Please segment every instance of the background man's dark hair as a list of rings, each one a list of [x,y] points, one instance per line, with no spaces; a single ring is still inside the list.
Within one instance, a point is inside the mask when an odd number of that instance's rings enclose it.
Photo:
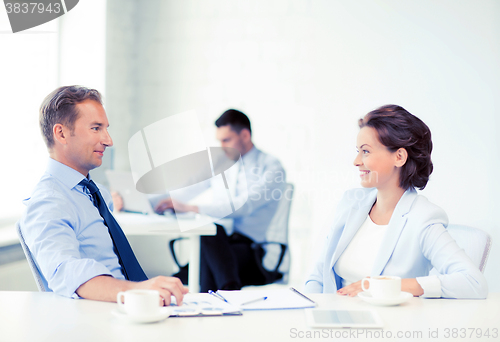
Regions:
[[[226,111],[216,120],[215,125],[218,127],[229,125],[231,126],[231,129],[237,133],[240,133],[242,129],[248,129],[251,134],[251,126],[250,121],[247,116],[243,113],[234,109],[230,109]]]
[[[61,124],[68,127],[73,134],[74,126],[79,114],[76,108],[76,105],[87,100],[92,100],[97,102],[102,105],[102,100],[101,95],[97,90],[79,86],[64,86],[58,88],[49,94],[43,101],[40,107],[39,113],[39,121],[42,135],[46,144],[49,149],[54,145],[54,140],[52,131],[55,124]]]

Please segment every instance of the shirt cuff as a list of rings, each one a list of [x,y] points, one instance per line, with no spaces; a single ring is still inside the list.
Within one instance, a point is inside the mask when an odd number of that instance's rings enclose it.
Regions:
[[[435,276],[417,277],[416,280],[422,288],[424,290],[424,294],[420,297],[429,298],[439,298],[442,296],[441,289],[441,283],[438,277],[434,275]]]
[[[232,212],[228,213],[224,211],[221,214],[220,207],[221,206],[210,204],[200,204],[202,205],[197,205],[199,214],[204,215],[210,216],[214,218],[216,220],[225,218],[232,214]]]
[[[112,276],[114,275],[102,264],[92,259],[77,259],[61,263],[54,277],[48,281],[48,285],[51,290],[57,294],[67,297],[71,297],[75,298],[76,290],[83,284],[93,278],[101,275]]]

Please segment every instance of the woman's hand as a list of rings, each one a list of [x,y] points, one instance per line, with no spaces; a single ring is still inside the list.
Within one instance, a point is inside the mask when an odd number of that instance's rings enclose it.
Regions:
[[[352,297],[357,296],[358,293],[363,291],[361,287],[361,280],[356,282],[342,288],[337,291],[337,294],[342,295],[344,295]]]
[[[408,292],[417,297],[423,295],[424,292],[422,288],[415,278],[407,278],[401,280],[401,291]],[[351,284],[338,290],[336,294],[342,295],[346,295],[352,297],[357,296],[358,293],[363,291],[361,287],[361,280]],[[369,288],[369,283],[367,282],[364,286]]]
[[[412,294],[412,295],[416,297],[420,296],[424,294],[424,291],[418,282],[417,282],[415,278],[406,278],[408,279],[403,279],[401,280],[402,284],[401,289],[404,292],[408,292]]]

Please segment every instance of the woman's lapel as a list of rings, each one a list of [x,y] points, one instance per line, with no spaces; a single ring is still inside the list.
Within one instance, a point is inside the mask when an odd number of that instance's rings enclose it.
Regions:
[[[353,206],[350,211],[345,224],[343,232],[340,238],[332,258],[330,267],[332,268],[353,238],[363,223],[366,219],[376,199],[377,191],[374,191],[369,193],[367,197]]]
[[[401,235],[407,223],[407,215],[410,211],[412,205],[417,197],[417,193],[414,188],[410,188],[405,192],[396,206],[392,216],[387,230],[374,263],[371,276],[381,275],[391,257]]]

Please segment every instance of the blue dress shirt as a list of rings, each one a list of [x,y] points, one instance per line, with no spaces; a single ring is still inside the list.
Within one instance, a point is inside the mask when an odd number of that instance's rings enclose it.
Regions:
[[[80,285],[99,275],[108,275],[120,279],[124,279],[118,259],[113,250],[113,242],[98,210],[94,205],[89,192],[77,183],[85,178],[81,173],[59,162],[49,158],[46,171],[33,191],[32,196],[22,201],[26,206],[26,211],[21,221],[22,233],[39,269],[47,281],[50,290],[64,296],[77,298],[76,291]],[[109,209],[113,210],[111,196],[106,189],[99,185],[98,186]]]
[[[284,194],[286,186],[286,174],[278,159],[254,147],[241,157],[245,173],[237,168],[231,168],[227,174],[227,181],[235,192],[231,194],[233,201],[239,209],[228,215],[221,213],[222,203],[227,203],[227,192],[214,191],[212,203],[198,205],[199,213],[218,218],[230,218],[234,220],[233,232],[238,232],[247,236],[256,242],[264,242],[271,222],[276,212],[280,200]],[[177,192],[178,200],[186,202],[214,186],[211,181],[205,181]],[[158,196],[150,201],[153,206],[161,199],[166,196]],[[245,191],[249,195],[246,200]],[[233,233],[228,230],[228,234]]]
[[[276,212],[280,200],[284,193],[286,182],[286,177],[284,169],[278,159],[253,147],[242,158],[245,171],[229,177],[228,182],[233,181],[229,178],[237,177],[236,178],[245,176],[246,183],[243,181],[236,181],[236,193],[233,198],[234,202],[243,201],[238,198],[243,196],[245,190],[241,188],[246,185],[249,197],[243,206],[227,217],[234,219],[234,232],[239,232],[249,237],[256,242],[261,242],[266,241],[266,236],[267,230]],[[200,213],[210,215],[217,210],[217,202],[209,205],[203,205],[199,206]]]

